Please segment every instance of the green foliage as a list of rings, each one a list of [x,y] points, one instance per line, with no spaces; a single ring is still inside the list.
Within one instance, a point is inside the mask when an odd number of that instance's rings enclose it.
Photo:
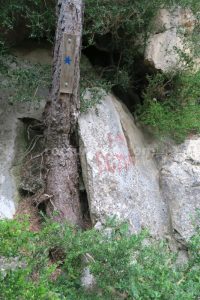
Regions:
[[[159,74],[149,78],[149,84],[144,94],[144,105],[138,109],[139,118],[144,124],[150,126],[155,134],[159,136],[165,136],[167,135],[172,137],[179,142],[183,141],[189,134],[200,133],[200,105],[199,101],[200,97],[200,70],[196,73],[187,73],[165,74],[167,75]]]
[[[99,73],[104,75],[102,77],[112,85],[119,85],[126,89],[129,87],[134,77],[134,63],[137,56],[143,54],[144,51],[145,41],[150,31],[151,21],[161,4],[165,0],[154,0],[150,1],[146,0],[135,0],[137,1],[129,0],[110,0],[112,1],[104,0],[99,1],[95,0],[85,0],[85,7],[84,32],[84,39],[86,46],[98,43],[97,44],[105,51],[109,52],[112,58],[112,65],[107,68],[102,68]]]
[[[92,0],[87,0],[86,5],[85,28],[84,34],[89,44],[97,42],[101,36],[109,36],[108,40],[107,51],[118,53],[119,59],[117,63],[110,69],[104,71],[104,78],[113,85],[121,85],[125,90],[139,80],[134,76],[134,63],[138,56],[142,56],[144,51],[146,39],[153,28],[153,18],[160,7],[172,7],[180,5],[192,9],[198,20],[199,16],[200,6],[199,1],[195,0],[188,1],[182,0],[172,1],[158,0],[148,1],[144,0],[140,1],[124,0],[110,1],[104,0],[100,1]],[[200,96],[199,73],[191,73],[189,76],[187,72],[179,73],[175,74],[165,74],[167,75],[155,74],[149,78],[149,82],[144,94],[144,103],[137,111],[139,118],[145,125],[149,125],[157,136],[170,136],[179,142],[183,141],[189,133],[200,133],[200,107],[198,100]],[[180,59],[185,65],[185,70],[193,67],[191,58],[178,48],[176,50],[179,55]],[[196,28],[191,38],[192,42],[196,41],[197,46],[199,42],[199,25],[197,21]],[[199,51],[198,47],[193,47],[194,53],[197,57]],[[184,39],[187,45],[191,42],[188,37]]]
[[[103,87],[107,88],[107,83],[103,84],[101,81],[94,84],[97,86],[85,89],[82,86],[81,91],[81,98],[80,96],[81,104],[81,111],[82,113],[86,112],[93,107],[94,107],[98,104],[102,102],[100,101],[105,97],[106,93],[104,88],[103,90]]]
[[[200,294],[200,254],[199,250],[200,236],[199,230],[188,244],[190,255],[190,261],[181,267],[175,266],[176,255],[170,252],[166,243],[162,241],[158,242],[144,243],[147,237],[147,233],[143,232],[139,235],[130,235],[126,224],[119,225],[115,222],[108,223],[109,230],[97,231],[93,229],[86,231],[82,231],[64,224],[58,224],[47,219],[39,232],[30,232],[28,221],[21,222],[14,220],[0,220],[0,256],[10,260],[14,257],[18,257],[18,267],[11,270],[7,269],[0,272],[0,299],[6,300],[17,299],[22,300],[37,299],[60,300],[68,299],[96,300],[123,299],[133,299],[137,300],[146,299],[177,300],[181,299],[190,300],[196,299]],[[95,289],[87,292],[83,290],[80,279],[85,264],[83,259],[84,255],[88,258],[87,263],[96,280],[96,285]]]
[[[111,87],[111,85],[107,81],[103,79],[99,76],[98,75],[90,63],[88,59],[84,56],[82,56],[81,58],[80,71],[81,69],[80,88],[80,96],[81,112],[85,112],[96,105],[97,104],[101,102],[101,100],[105,95],[105,91],[110,91]]]
[[[0,56],[0,88],[2,92],[9,92],[9,96],[8,98],[11,103],[18,102],[25,102],[30,101],[34,102],[39,101],[44,98],[40,92],[41,89],[48,88],[51,83],[51,66],[47,65],[34,64],[29,62],[25,62],[15,58],[14,56],[3,53]],[[108,82],[98,77],[93,68],[90,64],[86,57],[83,56],[81,60],[81,74],[82,74],[80,83],[81,87],[80,91],[81,101],[81,112],[85,112],[90,108],[94,106],[101,101],[102,97],[105,95],[105,91],[110,91],[111,87]],[[90,90],[90,98],[85,97],[87,88]]]
[[[10,1],[5,1],[1,3],[0,16],[0,27],[4,33],[11,31],[17,26],[26,26],[28,32],[30,37],[35,38],[42,38],[44,37],[52,41],[52,36],[54,35],[55,25],[55,9],[56,1],[54,0],[8,0]]]
[[[159,9],[164,7],[169,8],[180,5],[180,6],[192,9],[197,16],[200,9],[200,4],[198,0],[154,0],[150,1],[146,0],[103,0],[99,1],[95,0],[86,0],[84,27],[84,38],[87,42],[87,45],[94,43],[102,36],[109,35],[106,46],[108,51],[116,51],[119,55],[119,60],[116,68],[113,72],[114,75],[117,71],[125,69],[131,79],[134,60],[137,59],[138,54],[143,54],[146,40],[154,26],[152,21]]]
[[[122,1],[121,0],[111,1],[104,0],[100,1],[92,0],[86,0],[86,9],[85,16],[86,14],[85,27],[85,34],[88,34],[92,43],[95,34],[104,35],[108,33],[112,33],[113,37],[120,47],[120,41],[124,42],[131,37],[130,44],[135,42],[135,36],[132,36],[132,32],[137,34],[142,33],[148,28],[151,18],[156,14],[157,10],[165,1],[164,0],[154,1],[141,0],[143,1],[136,0],[134,1],[130,0],[126,0]],[[122,47],[125,45],[121,45]]]
[[[12,56],[4,55],[0,55],[0,79],[1,77],[0,87],[2,91],[9,91],[9,101],[12,103],[18,101],[22,102],[27,101],[38,101],[44,97],[39,96],[38,91],[41,88],[47,88],[50,84],[51,72],[51,68],[47,65],[43,65],[27,63],[21,62]]]
[[[146,0],[110,0],[112,1],[104,0],[100,1],[94,0],[86,0],[85,17],[85,30],[84,34],[89,36],[89,39],[92,43],[96,34],[100,35],[104,35],[111,32],[115,42],[123,49],[125,45],[124,42],[126,42],[130,45],[134,44],[137,36],[143,34],[141,35],[146,35],[149,31],[151,24],[152,19],[160,8],[164,7],[168,8],[180,5],[183,7],[188,7],[192,9],[196,13],[200,10],[200,5],[198,0],[154,0],[150,1]]]
[[[89,43],[93,42],[94,35],[103,35],[109,32],[113,34],[113,38],[122,50],[127,42],[130,45],[135,43],[135,34],[145,34],[149,29],[149,25],[152,18],[160,7],[170,7],[176,5],[180,5],[184,7],[190,7],[195,13],[199,11],[200,5],[198,0],[154,0],[150,1],[146,0],[92,0],[85,0],[85,24],[84,35],[86,35]],[[52,35],[55,30],[56,18],[55,14],[56,0],[9,0],[1,3],[0,18],[0,27],[4,30],[9,31],[16,27],[20,22],[25,24],[29,31],[29,35],[34,38],[41,38],[46,37],[52,39]]]
[[[15,58],[14,56],[3,53],[0,56],[0,88],[2,92],[9,92],[8,100],[12,103],[19,102],[25,102],[30,101],[34,102],[42,100],[44,97],[42,96],[41,89],[49,88],[51,81],[51,67],[47,65],[34,64],[29,62],[25,62]],[[111,85],[106,81],[100,78],[95,72],[93,68],[89,62],[86,57],[83,56],[81,60],[81,74],[82,74],[80,83],[81,87],[80,91],[81,105],[81,113],[86,111],[100,102],[103,96],[105,96],[105,91],[110,91]],[[90,97],[85,97],[88,88],[90,92]]]

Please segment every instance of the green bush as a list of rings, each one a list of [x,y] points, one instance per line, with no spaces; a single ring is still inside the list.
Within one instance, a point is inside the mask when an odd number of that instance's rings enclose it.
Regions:
[[[0,256],[9,259],[13,257],[18,257],[18,263],[23,262],[24,266],[11,270],[0,271],[0,300],[23,300],[36,299],[61,300],[65,299],[70,300],[80,299],[87,300],[131,299],[142,300],[148,299],[177,300],[182,299],[189,300],[197,299],[200,294],[200,231],[195,235],[188,244],[190,256],[190,260],[186,265],[179,267],[175,265],[176,255],[171,253],[166,243],[162,241],[149,243],[143,241],[149,236],[144,232],[137,236],[128,234],[126,224],[119,225],[113,222],[106,224],[112,230],[110,235],[105,235],[104,231],[97,231],[93,229],[86,231],[82,231],[64,224],[58,224],[47,219],[39,232],[31,232],[27,220],[21,223],[15,220],[0,220]],[[90,258],[87,263],[96,279],[96,286],[94,290],[86,292],[82,288],[80,279],[82,272],[84,255]]]
[[[32,64],[27,62],[23,62],[10,55],[1,54],[0,57],[0,76],[1,80],[0,83],[0,87],[1,91],[9,91],[9,100],[12,104],[17,101],[22,102],[31,101],[35,102],[40,100],[44,97],[38,95],[38,90],[42,88],[48,88],[50,85],[51,79],[51,67],[48,65]]]
[[[89,41],[93,40],[94,35],[103,35],[111,31],[116,41],[122,49],[121,41],[125,42],[125,40],[131,38],[130,44],[135,41],[135,36],[131,35],[147,32],[149,29],[149,25],[152,18],[160,7],[171,7],[175,5],[179,5],[191,8],[195,13],[199,11],[200,5],[198,0],[154,0],[150,1],[146,0],[85,0],[85,18],[84,35],[88,35]],[[56,0],[11,0],[1,3],[0,16],[0,26],[4,32],[15,28],[19,21],[24,20],[25,25],[29,30],[30,37],[37,38],[48,37],[52,38],[52,34],[55,32],[56,18],[55,9],[57,2]],[[123,34],[121,37],[119,33]]]
[[[176,141],[181,142],[190,134],[200,133],[200,70],[196,74],[184,72],[173,74],[158,74],[149,78],[149,84],[144,94],[144,104],[138,110],[139,119],[146,125],[150,126],[155,134],[159,136],[165,136],[167,135],[173,137]]]
[[[28,33],[31,38],[46,38],[51,40],[54,34],[56,21],[55,13],[55,9],[56,1],[54,0],[8,0],[10,1],[5,1],[1,3],[0,16],[0,21],[1,35],[3,32],[3,37],[5,37],[5,34],[12,31],[19,23],[25,24]]]

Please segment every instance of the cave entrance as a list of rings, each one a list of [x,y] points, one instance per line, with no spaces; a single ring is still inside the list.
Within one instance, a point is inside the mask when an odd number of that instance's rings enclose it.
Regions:
[[[129,84],[127,87],[123,87],[123,85],[112,80],[121,66],[121,68],[125,67],[125,62],[123,62],[122,54],[119,53],[115,48],[114,43],[112,46],[109,42],[106,46],[104,41],[108,40],[107,35],[106,38],[102,35],[102,42],[100,38],[92,45],[86,48],[83,47],[82,53],[87,57],[97,73],[101,78],[106,80],[111,81],[113,94],[121,100],[128,108],[131,113],[134,113],[139,105],[143,104],[143,95],[144,91],[148,85],[147,75],[153,75],[155,72],[151,67],[145,63],[144,56],[138,54],[135,58],[131,66],[129,73]]]

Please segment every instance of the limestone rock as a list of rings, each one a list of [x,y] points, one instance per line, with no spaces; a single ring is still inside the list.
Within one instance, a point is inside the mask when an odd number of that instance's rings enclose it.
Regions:
[[[18,257],[12,257],[8,258],[0,256],[0,270],[1,276],[5,277],[9,271],[13,271],[19,268],[25,268],[26,266],[26,265],[25,261],[20,261]]]
[[[145,61],[156,69],[165,72],[184,68],[185,62],[181,58],[180,53],[184,53],[191,57],[191,50],[184,36],[184,32],[192,32],[195,26],[196,20],[194,16],[190,10],[178,7],[175,9],[168,10],[166,9],[161,9],[155,19],[154,24],[154,30],[147,41],[147,45],[145,53]]]
[[[132,117],[124,105],[111,95],[106,95],[98,105],[79,117],[80,155],[84,182],[88,196],[91,218],[93,222],[101,225],[108,216],[116,216],[120,219],[129,221],[133,232],[139,232],[144,227],[149,229],[153,236],[163,236],[168,233],[172,240],[176,240],[176,246],[183,251],[187,248],[186,244],[188,240],[195,232],[195,225],[198,221],[197,212],[200,208],[200,136],[194,137],[177,146],[168,141],[164,149],[155,141],[149,141],[136,126]],[[154,152],[157,148],[157,163],[154,162]]]
[[[123,221],[128,220],[131,226],[133,232],[139,232],[142,228],[147,227],[154,236],[163,236],[168,230],[168,215],[166,203],[163,201],[159,186],[159,175],[154,162],[150,155],[148,147],[144,140],[142,135],[135,125],[132,117],[121,103],[113,95],[106,95],[98,105],[86,113],[82,114],[79,119],[80,154],[83,177],[88,197],[91,217],[94,224],[99,221],[103,221],[110,216],[116,216]],[[90,97],[89,90],[86,97]]]
[[[86,290],[91,290],[95,287],[96,283],[95,279],[92,273],[91,272],[89,267],[85,267],[82,273],[81,282],[82,287]]]
[[[200,140],[200,136],[186,141],[182,145],[176,146],[172,149],[170,156],[163,158],[164,162],[161,171],[161,187],[165,198],[169,205],[170,212],[173,231],[176,239],[180,244],[184,245],[187,240],[194,234],[198,219],[197,212],[200,208]]]
[[[155,17],[153,31],[154,29],[154,33],[160,33],[164,31],[173,29],[174,28],[182,28],[189,31],[193,31],[194,27],[195,27],[196,19],[193,14],[191,10],[185,8],[177,7],[177,8],[169,10],[170,9],[160,9],[158,12],[157,16]]]

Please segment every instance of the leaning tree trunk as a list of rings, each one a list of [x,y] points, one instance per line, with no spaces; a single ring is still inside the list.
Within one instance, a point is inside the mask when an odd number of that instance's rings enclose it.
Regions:
[[[45,194],[49,200],[47,203],[47,213],[52,215],[55,210],[59,220],[65,220],[72,224],[81,225],[82,223],[78,184],[79,184],[77,143],[76,139],[77,119],[79,112],[79,84],[80,72],[79,68],[83,15],[83,7],[82,0],[59,0],[57,6],[57,13],[58,19],[55,44],[54,52],[53,75],[52,87],[50,97],[45,109],[45,117],[46,129],[45,134],[47,151],[45,156],[46,184]],[[71,93],[64,92],[60,89],[62,78],[61,74],[62,64],[71,64],[71,57],[66,57],[63,63],[64,40],[64,36],[68,36],[68,34],[75,38],[74,51],[72,54],[74,58],[73,70],[69,77],[74,78]]]

